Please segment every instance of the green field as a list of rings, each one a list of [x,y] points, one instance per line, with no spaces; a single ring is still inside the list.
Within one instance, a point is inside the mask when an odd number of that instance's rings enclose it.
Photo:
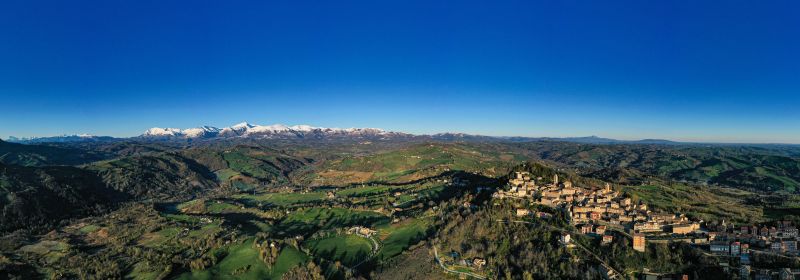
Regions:
[[[290,206],[294,204],[305,203],[323,200],[325,199],[325,192],[311,192],[307,193],[272,193],[256,195],[239,195],[234,197],[240,199],[247,201],[263,202],[279,206]]]
[[[239,209],[239,207],[235,205],[229,203],[223,202],[218,203],[214,202],[207,202],[206,211],[210,213],[218,213]]]
[[[227,168],[229,169],[224,169],[216,171],[215,174],[219,182],[226,182],[235,176],[241,175],[242,174],[232,169]]]
[[[287,247],[282,250],[272,269],[268,268],[259,258],[258,250],[252,247],[252,240],[248,240],[227,249],[227,255],[217,265],[201,271],[193,271],[182,274],[176,279],[280,279],[281,275],[293,267],[306,262],[308,258],[303,253],[291,247]]]
[[[88,233],[96,231],[99,229],[100,229],[100,227],[96,225],[87,225],[81,228],[80,227],[80,231],[84,233]]]
[[[320,239],[316,239],[307,241],[304,246],[309,248],[314,255],[330,261],[341,261],[344,265],[349,266],[357,264],[365,259],[371,252],[373,244],[365,238],[355,235],[337,235]]]
[[[295,211],[291,213],[274,227],[277,231],[281,231],[287,234],[305,234],[322,229],[329,229],[359,225],[366,226],[370,226],[388,222],[389,218],[381,214],[369,211],[354,210],[343,208],[312,208],[308,209]]]
[[[393,225],[390,227],[382,227],[381,230],[382,235],[386,233],[386,237],[382,241],[383,245],[378,253],[378,258],[383,260],[388,259],[399,254],[410,246],[415,244],[424,237],[427,230],[430,225],[428,220],[421,219],[416,219],[397,225]]]
[[[347,197],[354,196],[365,196],[381,194],[387,193],[399,188],[395,186],[386,186],[380,185],[378,186],[370,186],[350,188],[339,190],[336,193],[337,196],[343,196]]]

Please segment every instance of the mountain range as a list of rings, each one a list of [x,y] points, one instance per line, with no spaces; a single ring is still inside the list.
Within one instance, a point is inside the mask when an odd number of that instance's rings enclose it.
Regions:
[[[301,125],[287,126],[282,124],[264,125],[257,125],[243,122],[228,127],[220,128],[212,126],[204,126],[186,129],[153,127],[145,131],[139,136],[127,138],[118,138],[107,136],[95,136],[86,134],[23,138],[9,137],[6,141],[26,144],[45,143],[94,142],[102,142],[124,140],[128,139],[150,141],[181,141],[223,139],[312,139],[316,140],[329,139],[398,140],[416,139],[423,140],[456,141],[493,141],[516,142],[555,141],[587,144],[636,144],[659,145],[681,145],[685,144],[700,145],[773,145],[769,144],[739,143],[740,144],[682,142],[660,139],[624,140],[605,138],[596,136],[580,137],[531,137],[509,136],[489,136],[460,133],[442,133],[427,135],[419,135],[401,132],[388,131],[377,128],[330,128]]]
[[[138,137],[145,138],[181,138],[185,139],[200,138],[232,138],[236,137],[255,138],[309,138],[318,139],[332,137],[378,137],[411,136],[409,134],[394,132],[389,132],[381,129],[371,128],[350,128],[346,129],[315,127],[307,125],[302,125],[288,126],[280,124],[266,125],[256,125],[244,122],[229,127],[221,128],[206,126],[184,129],[155,127],[148,130]]]

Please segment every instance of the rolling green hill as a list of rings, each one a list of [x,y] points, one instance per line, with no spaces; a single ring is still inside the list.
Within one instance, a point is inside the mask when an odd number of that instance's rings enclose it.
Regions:
[[[193,159],[213,171],[217,180],[221,184],[242,189],[251,189],[255,186],[290,184],[290,173],[303,168],[310,163],[307,159],[289,155],[273,149],[254,146],[243,146],[239,145],[228,148],[212,148],[208,147],[188,149],[180,152],[186,157]]]

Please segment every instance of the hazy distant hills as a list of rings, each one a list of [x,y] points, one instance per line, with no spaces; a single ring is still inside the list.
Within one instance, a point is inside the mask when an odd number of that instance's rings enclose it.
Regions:
[[[588,144],[631,144],[654,145],[691,145],[754,146],[800,146],[793,144],[743,143],[719,143],[683,142],[661,139],[622,140],[595,136],[579,137],[533,137],[511,136],[489,136],[461,133],[442,133],[426,135],[419,135],[401,132],[389,131],[377,128],[331,128],[302,125],[287,126],[282,124],[260,125],[244,122],[227,127],[220,128],[212,126],[204,126],[186,129],[153,127],[134,137],[118,138],[107,136],[95,136],[86,134],[23,138],[9,137],[8,142],[31,144],[40,143],[85,143],[126,141],[131,140],[148,142],[153,141],[162,142],[167,141],[180,142],[211,141],[219,139],[230,140],[256,140],[265,139],[288,140],[363,140],[367,141],[420,140],[450,141],[505,142],[530,142],[549,141]]]
[[[81,142],[94,142],[111,141],[117,138],[106,136],[96,136],[83,134],[81,135],[66,135],[45,137],[41,137],[19,138],[11,136],[8,140],[9,142],[24,143],[30,144],[35,143],[58,143]]]
[[[662,145],[698,145],[711,143],[698,143],[680,142],[660,139],[620,140],[595,136],[581,137],[527,137],[505,136],[488,136],[460,133],[443,133],[428,135],[418,135],[400,132],[388,131],[376,128],[331,128],[302,125],[287,126],[282,124],[264,125],[259,125],[243,122],[228,127],[220,128],[212,126],[204,126],[186,129],[153,127],[145,131],[139,136],[127,138],[116,138],[107,136],[77,135],[68,135],[48,137],[22,138],[10,137],[9,142],[32,144],[33,143],[57,143],[106,142],[130,140],[145,141],[205,141],[219,139],[233,140],[242,139],[318,140],[334,139],[339,140],[382,140],[386,141],[399,140],[473,141],[485,142],[490,141],[520,142],[553,141],[589,144],[639,144]]]

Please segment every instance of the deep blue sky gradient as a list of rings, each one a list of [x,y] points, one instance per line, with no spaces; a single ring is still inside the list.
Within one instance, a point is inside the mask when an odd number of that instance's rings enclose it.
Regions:
[[[14,1],[0,2],[0,137],[90,133],[100,135],[133,136],[152,126],[189,128],[202,125],[227,126],[244,120],[260,124],[307,124],[330,127],[374,127],[415,133],[462,132],[495,135],[542,136],[600,136],[626,139],[659,138],[691,141],[800,143],[800,15],[799,1],[310,1]]]

